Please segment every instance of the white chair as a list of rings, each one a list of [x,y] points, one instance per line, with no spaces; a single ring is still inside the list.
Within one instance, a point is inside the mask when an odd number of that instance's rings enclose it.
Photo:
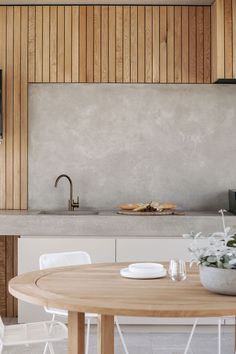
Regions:
[[[37,322],[33,323],[11,325],[5,326],[2,321],[0,316],[0,353],[2,353],[3,347],[23,345],[27,345],[39,343],[48,343],[48,348],[50,353],[54,354],[53,346],[52,343],[58,341],[67,339],[68,335],[67,327],[62,323],[54,321]]]
[[[195,330],[199,320],[199,318],[196,318],[195,320],[190,334],[189,337],[184,353],[184,354],[188,354],[188,352],[190,348],[191,343]],[[221,324],[222,318],[218,318],[218,354],[221,354]]]
[[[52,268],[57,267],[78,265],[91,264],[91,258],[87,252],[79,251],[73,252],[65,252],[44,254],[40,256],[39,263],[40,269]],[[91,320],[93,318],[97,318],[97,314],[86,313],[85,315],[87,320],[86,345],[85,343],[85,354],[88,354],[89,346],[89,340]],[[52,308],[44,307],[45,311],[53,315],[51,320],[55,320],[55,315],[62,316],[68,316],[68,312],[65,310]],[[121,341],[125,354],[129,354],[125,341],[118,322],[117,317],[116,316],[114,319]],[[45,349],[46,351],[49,344],[47,343]],[[44,350],[44,354],[46,353]]]

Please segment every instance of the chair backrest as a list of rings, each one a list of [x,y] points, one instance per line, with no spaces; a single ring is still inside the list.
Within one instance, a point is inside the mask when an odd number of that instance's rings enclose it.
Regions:
[[[4,326],[1,316],[0,317],[0,339],[3,339],[4,335],[5,326]]]
[[[40,256],[39,263],[40,269],[52,268],[56,267],[71,266],[76,265],[91,264],[91,260],[90,256],[87,252],[79,251],[76,251],[72,252],[68,252],[52,253],[44,254]]]

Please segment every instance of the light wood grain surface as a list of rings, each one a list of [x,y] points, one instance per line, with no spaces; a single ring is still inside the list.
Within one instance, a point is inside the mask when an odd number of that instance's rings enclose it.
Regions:
[[[211,10],[212,36],[212,80],[213,82],[219,79],[229,79],[236,78],[236,0],[216,0],[212,6]]]
[[[209,292],[201,286],[198,273],[193,271],[189,272],[187,280],[182,282],[174,282],[167,278],[151,280],[138,280],[122,278],[119,273],[120,269],[128,265],[126,263],[119,263],[115,264],[97,264],[75,267],[56,268],[43,271],[39,271],[20,275],[10,281],[9,288],[12,295],[22,300],[36,304],[68,309],[69,311],[80,312],[93,312],[108,315],[117,315],[163,317],[195,317],[236,315],[236,297],[231,297],[215,294]]]

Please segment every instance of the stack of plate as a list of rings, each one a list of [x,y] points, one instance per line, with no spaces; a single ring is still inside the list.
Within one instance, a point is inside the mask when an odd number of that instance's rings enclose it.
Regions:
[[[120,275],[127,278],[140,279],[152,279],[165,277],[167,272],[163,265],[158,263],[136,263],[129,265],[129,267],[128,268],[124,268],[120,270]]]

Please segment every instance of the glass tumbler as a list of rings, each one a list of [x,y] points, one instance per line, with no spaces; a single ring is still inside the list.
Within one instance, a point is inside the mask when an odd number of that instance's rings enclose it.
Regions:
[[[174,281],[181,281],[185,280],[187,276],[186,271],[186,265],[185,261],[181,260],[174,260],[172,259],[169,264],[168,274],[170,278]]]

